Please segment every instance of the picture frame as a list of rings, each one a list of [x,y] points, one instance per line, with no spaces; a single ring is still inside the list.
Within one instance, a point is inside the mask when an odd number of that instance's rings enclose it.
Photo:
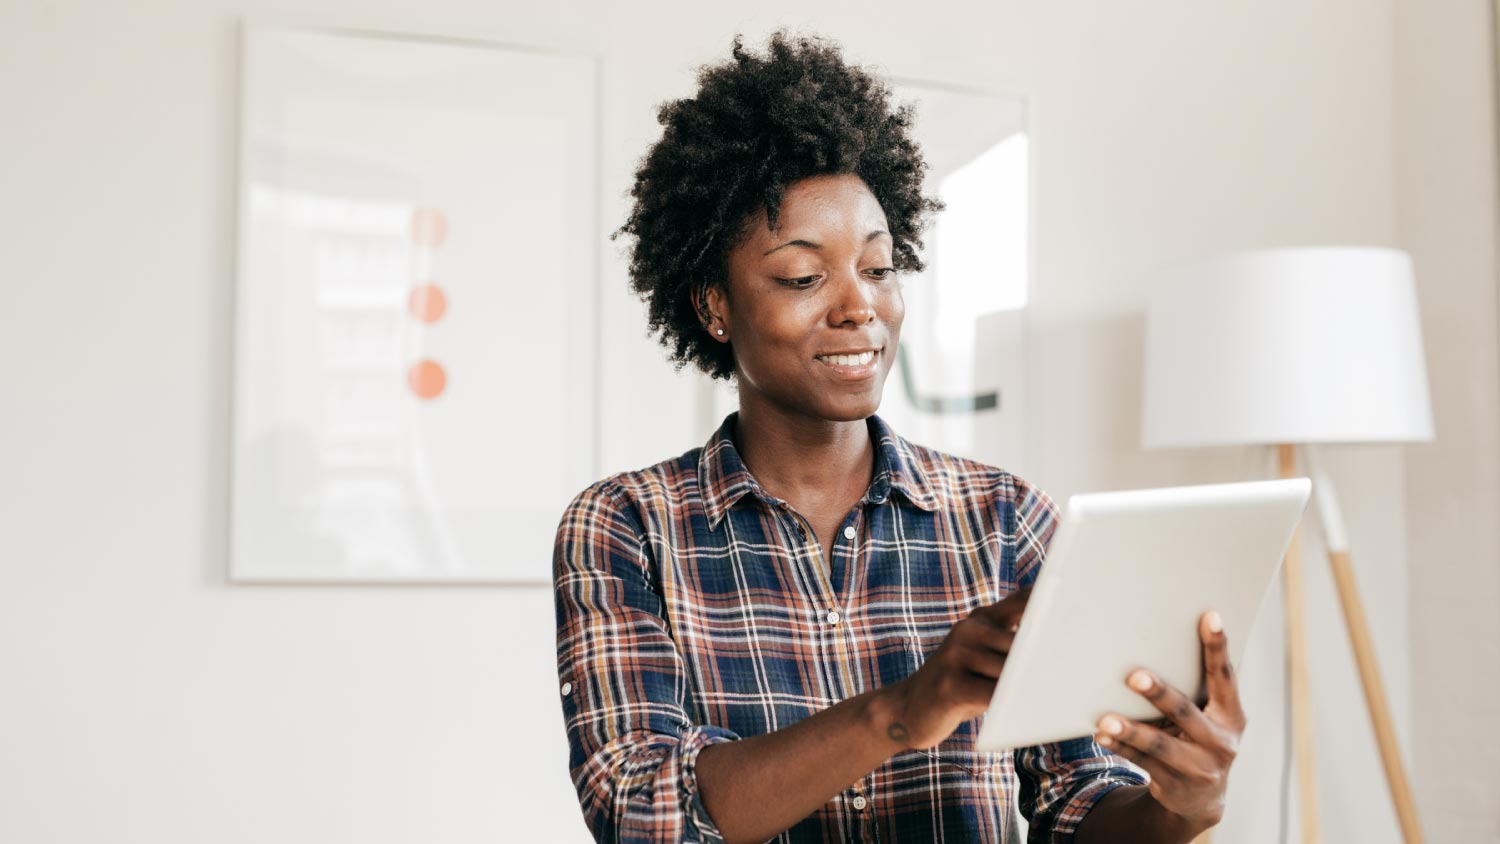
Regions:
[[[230,579],[237,582],[550,584],[552,546],[559,513],[597,474],[596,310],[600,62],[593,56],[474,41],[332,29],[297,29],[247,24],[242,30],[239,220],[231,439]]]

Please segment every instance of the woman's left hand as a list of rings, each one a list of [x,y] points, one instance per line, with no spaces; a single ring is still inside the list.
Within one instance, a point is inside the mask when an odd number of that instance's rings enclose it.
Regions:
[[[1212,826],[1222,818],[1227,780],[1246,722],[1227,649],[1227,640],[1217,613],[1207,612],[1199,620],[1208,700],[1203,709],[1178,689],[1162,682],[1154,673],[1140,668],[1128,675],[1126,684],[1143,696],[1167,717],[1160,727],[1111,713],[1100,718],[1095,739],[1100,745],[1140,766],[1150,774],[1149,792],[1163,808],[1191,822]]]

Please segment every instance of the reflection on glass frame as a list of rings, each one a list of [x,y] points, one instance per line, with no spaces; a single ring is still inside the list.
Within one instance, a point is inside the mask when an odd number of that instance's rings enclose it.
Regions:
[[[1018,97],[918,82],[901,82],[893,86],[896,100],[913,103],[916,113],[914,133],[929,167],[925,189],[946,203],[924,240],[925,272],[908,277],[903,288],[907,309],[899,356],[883,399],[882,412],[908,439],[1024,474],[1024,440],[1026,317],[1030,294],[1030,149],[1026,101]]]
[[[549,583],[556,521],[571,497],[595,477],[595,253],[598,65],[595,59],[468,42],[346,32],[250,28],[243,37],[239,261],[237,293],[232,457],[231,578],[242,581]]]

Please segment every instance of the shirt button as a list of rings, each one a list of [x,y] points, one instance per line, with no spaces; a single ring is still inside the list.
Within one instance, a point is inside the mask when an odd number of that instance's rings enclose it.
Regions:
[[[831,610],[826,614],[826,619],[830,625],[836,625],[840,619],[840,613],[836,610]]]
[[[843,536],[847,539],[854,539],[856,535],[856,529],[851,525],[847,525],[843,531]]]
[[[867,801],[865,797],[861,795],[854,797],[853,805],[856,810],[861,810],[865,809],[867,805]]]
[[[565,682],[561,687],[560,691],[563,696],[569,695],[573,687],[571,682]]]

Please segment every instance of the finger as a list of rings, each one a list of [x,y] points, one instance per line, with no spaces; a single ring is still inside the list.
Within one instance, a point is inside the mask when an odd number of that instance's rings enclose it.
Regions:
[[[1160,765],[1172,769],[1178,776],[1203,768],[1200,749],[1184,740],[1167,734],[1163,731],[1115,714],[1110,714],[1101,718],[1096,726],[1098,730],[1096,740],[1103,746],[1111,749],[1132,748]]]
[[[1014,630],[1018,627],[1033,588],[1028,586],[1018,589],[997,602],[979,607],[972,614],[992,623],[996,626],[1009,630]]]
[[[1107,735],[1095,735],[1095,741],[1108,752],[1125,758],[1147,772],[1153,782],[1165,785],[1180,779],[1178,772],[1158,759],[1131,746],[1122,743]]]
[[[988,630],[1013,634],[1018,626],[1018,619],[1000,613],[987,611],[996,605],[990,605],[990,607],[982,607],[975,610],[970,616],[968,620],[973,624]]]
[[[965,704],[982,712],[992,701],[997,683],[995,678],[977,675],[961,670],[956,676],[954,682],[954,692],[958,702]]]
[[[1002,655],[1008,654],[1014,642],[1015,632],[999,625],[990,617],[976,611],[955,626],[948,639],[951,643],[950,647],[955,651],[972,650],[987,651]]]
[[[1200,632],[1203,642],[1203,665],[1209,705],[1213,711],[1211,715],[1223,725],[1242,732],[1246,722],[1227,645],[1227,637],[1217,612],[1210,611],[1204,614],[1200,624]]]
[[[989,648],[972,646],[961,649],[960,654],[961,663],[969,671],[977,675],[994,679],[998,678],[1004,666],[1006,659],[1005,653],[996,651]]]
[[[1138,669],[1128,674],[1127,682],[1130,687],[1148,700],[1173,723],[1177,725],[1188,738],[1202,745],[1213,747],[1222,743],[1222,738],[1214,724],[1209,721],[1201,709],[1181,691],[1163,681],[1153,673],[1144,669]]]
[[[1143,723],[1161,730],[1175,737],[1178,737],[1184,734],[1182,728],[1175,724],[1168,717],[1161,717],[1142,720]]]
[[[966,638],[966,642],[976,647],[1007,655],[1013,646],[1016,634],[1013,630],[999,628],[992,626],[987,622],[982,622],[976,626],[974,631]]]

